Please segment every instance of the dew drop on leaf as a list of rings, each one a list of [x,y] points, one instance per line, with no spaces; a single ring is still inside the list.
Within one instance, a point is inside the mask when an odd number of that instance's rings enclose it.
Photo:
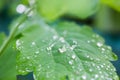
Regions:
[[[64,53],[66,50],[66,48],[64,44],[63,47],[58,49],[60,53]]]
[[[51,49],[50,45],[48,48],[47,46],[47,50],[50,51]]]
[[[103,45],[101,42],[97,42],[97,46],[100,47]]]
[[[30,58],[31,57],[27,57],[25,58],[29,60]]]
[[[53,36],[53,40],[55,40],[59,37],[56,35],[55,35]]]
[[[72,59],[71,61],[70,59],[69,64],[72,65],[73,63]]]
[[[69,48],[72,50],[74,50],[74,48],[78,45],[73,45]]]
[[[75,59],[76,57],[75,53],[73,56],[72,54],[72,59]]]
[[[88,43],[90,43],[89,39],[87,42]]]
[[[98,74],[95,74],[95,78],[98,78],[99,77]]]
[[[31,47],[35,46],[36,44],[33,40]]]
[[[39,54],[39,51],[36,51],[35,54]]]
[[[90,69],[88,70],[91,72],[94,70]]]
[[[86,75],[82,75],[82,79],[85,80],[87,79]]]
[[[22,48],[22,46],[21,46],[23,43],[23,41],[17,40],[16,43],[16,48],[19,50],[23,49]]]

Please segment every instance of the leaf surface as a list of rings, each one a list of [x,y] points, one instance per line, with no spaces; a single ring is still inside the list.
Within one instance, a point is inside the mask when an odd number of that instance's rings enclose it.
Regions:
[[[98,35],[93,32],[88,26],[84,26],[80,27],[80,26],[72,22],[61,22],[57,25],[51,25],[51,26],[46,24],[42,21],[34,19],[30,20],[32,21],[28,21],[21,27],[22,33],[21,31],[22,36],[18,38],[16,42],[16,47],[18,51],[19,49],[20,54],[17,54],[17,70],[18,74],[20,74],[24,75],[30,73],[28,72],[33,72],[33,73],[35,80],[93,80],[91,79],[100,80],[106,80],[111,79],[118,80],[118,78],[115,71],[116,71],[112,64],[111,65],[110,60],[115,60],[117,59],[116,55],[112,52],[110,47],[105,45],[103,39]]]
[[[11,42],[8,46],[5,51],[0,57],[0,80],[16,80],[16,69],[15,64],[16,66],[16,54],[13,48],[13,43],[14,43],[16,42]],[[0,33],[0,45],[2,45],[5,40],[6,36],[4,35],[6,34]]]

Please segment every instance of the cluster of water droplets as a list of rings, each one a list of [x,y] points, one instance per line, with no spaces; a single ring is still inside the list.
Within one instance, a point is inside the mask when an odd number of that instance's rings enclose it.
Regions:
[[[23,45],[22,45],[24,42],[18,39],[16,42],[16,47],[19,51],[20,50],[23,48]]]

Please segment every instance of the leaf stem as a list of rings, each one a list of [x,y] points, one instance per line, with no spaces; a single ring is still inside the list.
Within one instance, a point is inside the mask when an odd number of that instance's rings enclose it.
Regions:
[[[25,13],[20,21],[13,29],[8,37],[6,41],[4,41],[4,42],[0,49],[0,57],[2,55],[5,50],[12,39],[13,39],[18,28],[26,19],[28,14],[31,12],[32,8],[30,9]]]

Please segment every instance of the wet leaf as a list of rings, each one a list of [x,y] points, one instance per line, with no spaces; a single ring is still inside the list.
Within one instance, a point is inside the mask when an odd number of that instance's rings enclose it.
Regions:
[[[24,36],[19,37],[16,42],[16,47],[19,52],[20,52],[17,56],[17,73],[20,74],[24,75],[30,73],[28,72],[33,72],[33,73],[35,80],[118,80],[118,78],[115,71],[116,71],[112,64],[109,62],[117,59],[116,55],[112,52],[110,47],[105,45],[103,40],[100,36],[96,34],[87,26],[83,26],[81,27],[73,22],[61,22],[57,25],[51,26],[44,23],[43,21],[35,19],[30,20],[32,21],[27,21],[25,25],[23,26],[27,28],[22,28],[23,31],[20,33]]]

